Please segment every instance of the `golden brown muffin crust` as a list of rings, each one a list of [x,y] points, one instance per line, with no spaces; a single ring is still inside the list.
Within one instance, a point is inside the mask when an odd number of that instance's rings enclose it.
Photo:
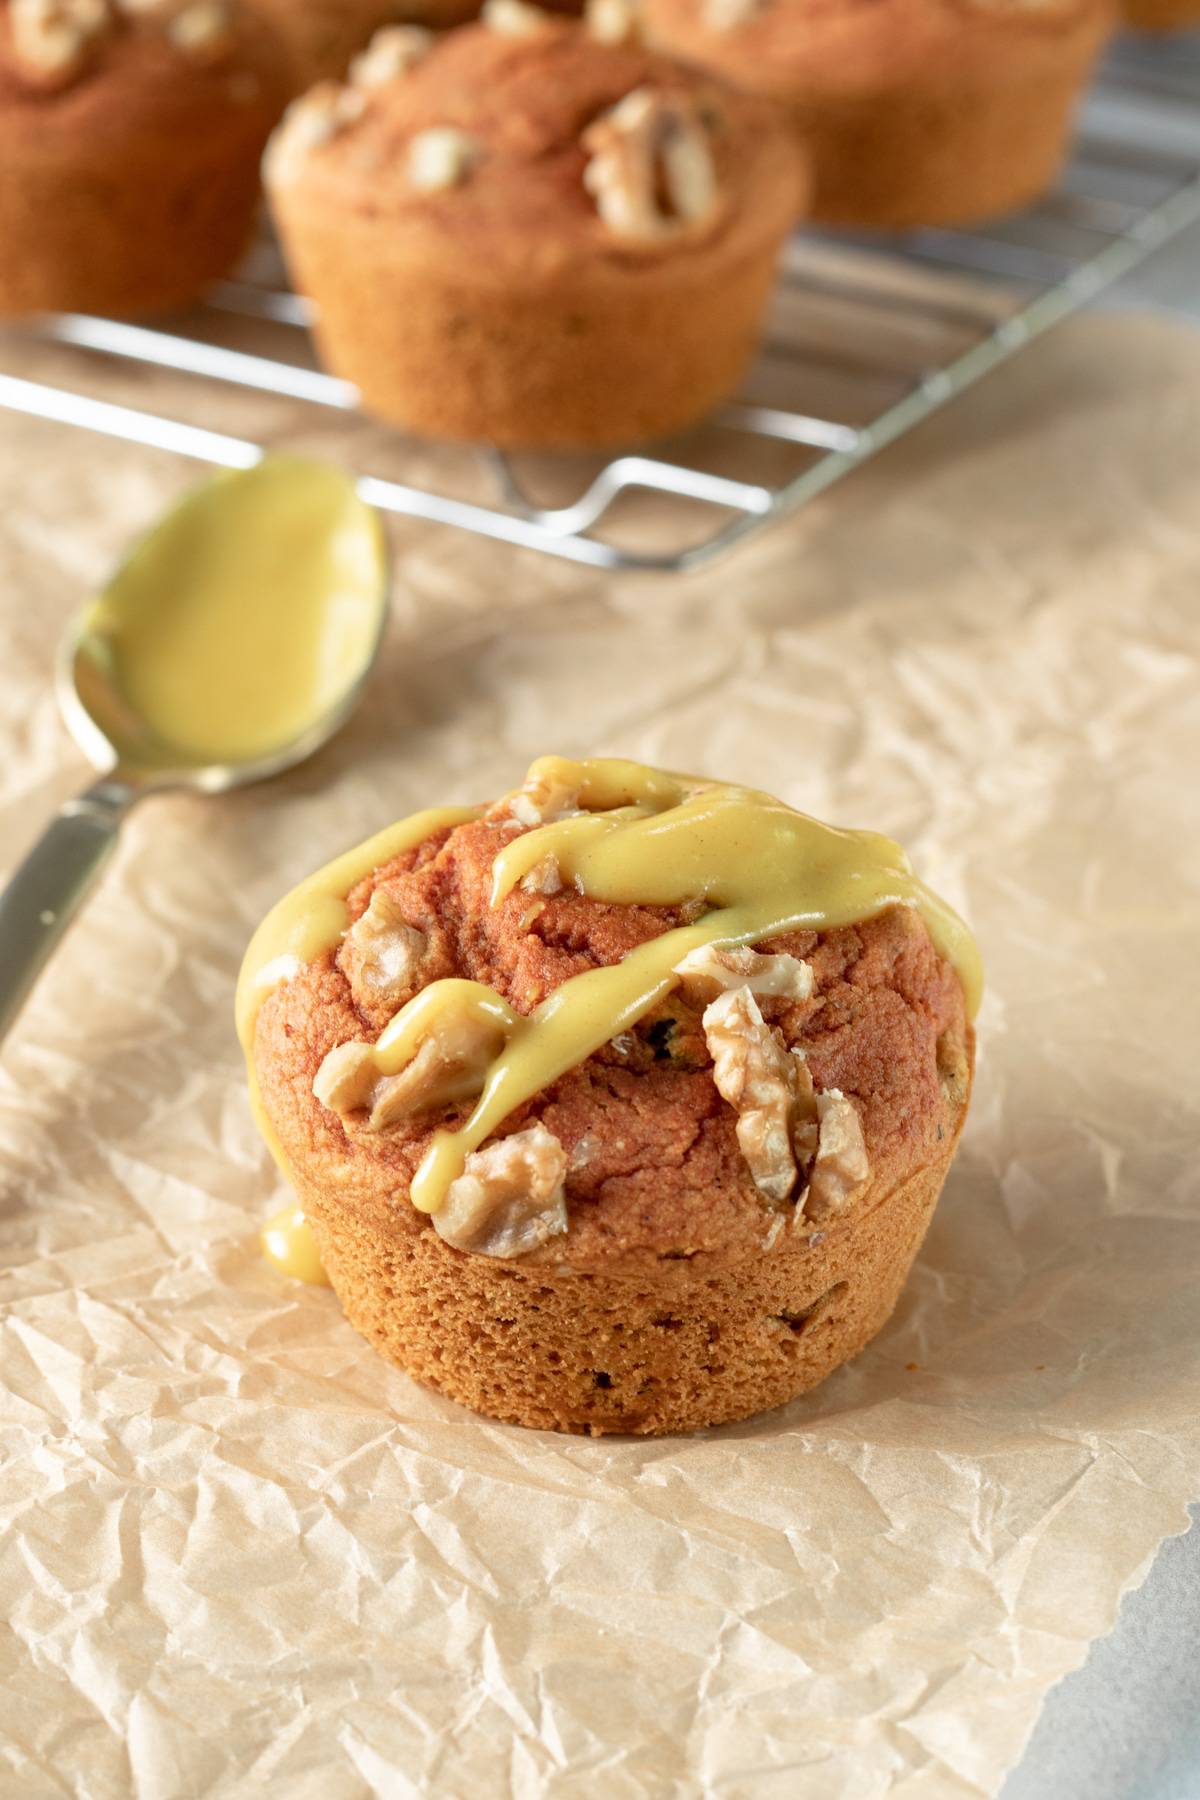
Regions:
[[[680,54],[697,56],[753,90],[800,100],[808,92],[823,99],[884,95],[934,83],[949,92],[957,86],[1032,81],[1059,71],[1065,47],[1098,43],[1112,25],[1112,0],[870,0],[761,0],[733,10],[728,25],[715,23],[714,0],[646,0],[647,34]],[[1011,127],[1018,137],[1022,126],[1018,112]]]
[[[213,130],[223,113],[279,112],[285,96],[279,48],[273,33],[236,0],[230,0],[228,30],[211,48],[188,51],[170,39],[163,16],[112,11],[108,25],[91,40],[76,70],[58,77],[37,77],[14,52],[10,0],[0,0],[0,135],[11,130],[24,161],[36,151],[50,161],[72,149],[82,158],[104,147],[114,133],[127,140],[145,136],[148,156],[156,139],[164,146],[194,133]]]
[[[756,1253],[772,1218],[746,1169],[735,1135],[735,1115],[716,1092],[699,1012],[676,993],[632,1032],[623,1034],[508,1118],[506,1132],[541,1119],[568,1152],[569,1234],[520,1261],[608,1271],[701,1256],[721,1267]],[[790,1043],[803,1047],[817,1090],[839,1088],[856,1103],[870,1159],[872,1205],[899,1189],[937,1159],[960,1125],[966,1087],[947,1080],[947,1069],[965,1070],[968,1035],[957,974],[937,957],[919,915],[898,907],[872,921],[823,933],[794,933],[759,948],[788,951],[811,964],[816,983],[811,1001],[762,1000],[763,1012]],[[524,1014],[575,974],[611,962],[679,922],[673,909],[608,905],[569,892],[534,897],[517,889],[495,910],[489,904],[491,862],[515,828],[481,820],[442,834],[376,872],[349,896],[352,919],[361,916],[377,888],[385,888],[410,924],[434,935],[436,959],[428,978],[453,974],[489,984]],[[254,1051],[265,1108],[287,1156],[311,1187],[337,1192],[371,1224],[405,1237],[434,1229],[407,1201],[408,1185],[435,1128],[465,1117],[463,1108],[375,1135],[346,1131],[339,1117],[314,1099],[312,1081],[328,1050],[352,1038],[377,1038],[389,1014],[362,988],[345,948],[311,965],[267,999],[259,1015]]]
[[[571,23],[549,18],[536,35],[510,36],[481,24],[450,34],[402,78],[366,94],[363,115],[306,159],[302,174],[306,206],[341,209],[371,222],[386,219],[397,243],[412,229],[438,253],[468,255],[476,278],[486,278],[488,268],[518,269],[525,281],[570,264],[581,255],[618,269],[705,254],[718,245],[771,238],[799,211],[802,200],[802,158],[773,112],[761,103],[636,46],[599,44]],[[605,226],[584,184],[584,129],[631,92],[646,85],[661,93],[693,96],[708,120],[720,198],[712,213],[690,229],[643,242],[620,238]],[[406,172],[408,148],[419,133],[448,127],[465,132],[482,147],[467,179],[439,193],[414,191]]]
[[[395,23],[417,24],[438,29],[448,28],[478,14],[480,0],[246,0],[247,4],[267,21],[285,46],[293,74],[293,91],[301,92],[316,81],[343,76],[353,56],[365,46],[376,30]]]

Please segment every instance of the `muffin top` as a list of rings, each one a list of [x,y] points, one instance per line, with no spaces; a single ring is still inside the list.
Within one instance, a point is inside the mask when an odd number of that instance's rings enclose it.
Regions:
[[[342,77],[353,54],[362,49],[374,32],[387,24],[401,20],[439,28],[448,27],[478,13],[477,0],[245,0],[248,5],[268,19],[283,41],[292,71],[295,92],[300,93],[319,80]]]
[[[968,988],[975,991],[974,952],[964,926],[916,880],[890,840],[821,827],[762,795],[617,764],[542,759],[521,789],[490,808],[422,816],[398,838],[373,845],[305,885],[267,920],[248,952],[240,996],[241,1026],[270,1130],[304,1190],[333,1193],[399,1232],[433,1229],[461,1251],[589,1267],[697,1255],[736,1261],[788,1232],[824,1233],[886,1195],[944,1151],[960,1126],[969,1084]]]
[[[266,179],[277,201],[323,210],[341,222],[385,223],[393,253],[412,243],[466,249],[479,279],[495,268],[519,269],[524,280],[579,257],[626,266],[781,235],[801,209],[806,183],[800,153],[770,108],[628,42],[600,42],[584,28],[514,0],[489,0],[483,22],[437,39],[417,28],[395,27],[382,32],[352,68],[350,86],[320,86],[293,107],[267,152]]]
[[[682,56],[693,57],[753,91],[795,100],[856,99],[910,87],[916,79],[950,88],[963,83],[1033,78],[1061,70],[1064,49],[1074,57],[1102,41],[1114,20],[1113,0],[643,0],[646,33],[651,42]],[[1014,132],[1020,129],[1021,94],[1014,94]]]
[[[104,142],[113,132],[184,135],[208,128],[222,111],[279,112],[286,94],[280,54],[272,34],[236,0],[0,0],[0,113],[29,135],[20,142],[22,153],[53,152],[64,141]]]

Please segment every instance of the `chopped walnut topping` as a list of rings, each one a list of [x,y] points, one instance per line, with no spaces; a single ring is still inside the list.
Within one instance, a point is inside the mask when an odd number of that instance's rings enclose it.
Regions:
[[[371,1105],[380,1079],[380,1073],[374,1059],[372,1047],[364,1042],[352,1041],[337,1046],[325,1056],[313,1082],[313,1094],[322,1105],[343,1117]]]
[[[533,866],[521,879],[520,886],[524,891],[548,896],[552,896],[562,891],[563,885],[560,868],[556,857],[549,853]]]
[[[367,909],[345,936],[341,960],[353,989],[362,988],[367,999],[399,1009],[422,985],[422,969],[429,950],[429,937],[406,921],[399,903],[385,888],[377,888]]]
[[[761,1248],[765,1251],[770,1251],[778,1239],[784,1227],[785,1222],[783,1214],[776,1214],[772,1220],[762,1241]]]
[[[528,779],[521,788],[499,804],[521,825],[532,828],[578,814],[579,790],[577,786],[551,780],[547,775],[541,775]]]
[[[707,133],[695,102],[683,95],[660,93],[645,87],[636,89],[584,131],[581,143],[590,156],[583,175],[584,186],[595,199],[600,218],[615,234],[635,239],[659,239],[699,222],[712,211],[717,199],[716,176]]]
[[[785,1050],[777,1034],[767,1025],[748,985],[725,990],[706,1008],[702,1020],[719,1093],[738,1111],[737,1135],[742,1154],[761,1193],[777,1207],[791,1197],[799,1174],[807,1169],[807,1183],[799,1195],[794,1219],[820,1220],[842,1210],[853,1201],[869,1179],[870,1167],[859,1116],[851,1101],[837,1088],[817,1093],[802,1049]]]
[[[32,76],[62,81],[78,71],[94,41],[104,34],[110,20],[106,0],[10,0],[9,17],[13,52],[18,63]]]
[[[703,945],[691,951],[675,966],[685,997],[695,1002],[710,1000],[720,992],[745,985],[755,996],[776,997],[802,1001],[811,998],[814,978],[811,966],[790,954],[762,954],[747,946],[722,950],[713,945]]]
[[[482,154],[482,146],[477,138],[454,127],[430,128],[417,134],[409,144],[407,163],[407,178],[410,187],[421,192],[432,192],[456,187],[466,176]]]
[[[819,1116],[815,1089],[804,1051],[795,1046],[790,1052],[794,1065],[796,1105],[792,1131],[792,1145],[801,1172],[810,1170],[817,1153],[819,1137]]]
[[[289,106],[267,149],[266,164],[270,178],[277,180],[291,179],[299,172],[311,152],[327,143],[361,116],[366,104],[365,96],[360,90],[344,87],[333,80],[319,83]]]
[[[467,1157],[464,1173],[450,1185],[443,1205],[432,1216],[435,1229],[445,1241],[465,1251],[503,1258],[519,1257],[567,1230],[568,1222],[564,1192],[567,1158],[561,1142],[540,1123],[528,1129],[491,1142]]]
[[[403,77],[427,55],[435,41],[434,34],[426,28],[414,25],[394,25],[377,31],[364,51],[357,56],[350,65],[349,78],[353,85],[363,88],[373,88],[383,86]]]
[[[554,20],[545,10],[524,0],[486,0],[480,15],[483,24],[499,34],[512,37],[524,37],[535,36],[553,26]]]
[[[595,41],[614,44],[630,42],[638,37],[639,31],[637,10],[633,0],[587,0],[585,11],[585,29]]]
[[[593,1159],[600,1145],[600,1139],[592,1134],[585,1134],[578,1139],[570,1155],[569,1168],[571,1172],[577,1172],[588,1166]]]
[[[730,31],[752,18],[760,9],[761,0],[704,0],[702,14],[705,25],[714,31]]]
[[[410,1061],[394,1075],[381,1072],[372,1045],[357,1041],[339,1045],[327,1054],[313,1082],[313,1093],[322,1104],[339,1114],[343,1122],[376,1132],[479,1093],[489,1064],[504,1045],[505,1031],[498,1021],[484,1020],[470,1013],[447,1009],[438,1020],[436,1031],[424,1039]],[[366,1110],[366,1121],[353,1120],[351,1116]]]
[[[167,36],[176,47],[190,55],[204,57],[218,54],[227,48],[231,40],[232,26],[228,7],[223,0],[194,0],[171,18],[166,25]]]
[[[797,1210],[809,1219],[820,1220],[845,1210],[858,1195],[870,1178],[870,1165],[859,1116],[851,1101],[838,1089],[829,1089],[816,1095],[819,1124],[818,1145],[803,1203]]]
[[[736,1130],[739,1145],[758,1189],[772,1203],[781,1204],[789,1198],[798,1176],[792,1141],[797,1105],[796,1064],[762,1016],[756,1000],[745,985],[721,993],[704,1011],[702,1023],[714,1067],[714,1082],[720,1094],[739,1113]]]

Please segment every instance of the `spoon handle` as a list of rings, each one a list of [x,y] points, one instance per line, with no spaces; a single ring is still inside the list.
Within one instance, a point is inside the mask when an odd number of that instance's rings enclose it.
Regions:
[[[138,792],[117,778],[105,778],[65,805],[21,863],[0,895],[0,1041],[8,1033],[38,976],[86,896],[115,845],[119,824]]]

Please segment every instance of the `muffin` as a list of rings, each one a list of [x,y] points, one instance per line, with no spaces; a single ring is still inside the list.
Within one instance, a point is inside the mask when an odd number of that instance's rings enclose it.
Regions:
[[[807,189],[801,157],[775,109],[626,43],[598,41],[579,26],[513,0],[492,0],[483,22],[437,40],[402,27],[382,35],[356,67],[352,86],[320,88],[293,107],[266,157],[267,186],[295,283],[318,304],[317,340],[328,367],[357,386],[367,407],[419,434],[512,447],[593,446],[668,432],[701,416],[735,387],[754,347],[777,253]]]
[[[801,0],[645,0],[645,30],[650,42],[785,105],[813,155],[816,179],[814,215],[825,222],[898,228],[977,221],[1027,204],[1053,181],[1063,156],[1075,101],[1113,21],[1108,0]]]
[[[971,1088],[978,961],[965,926],[913,876],[899,846],[872,834],[831,830],[758,793],[619,763],[541,759],[519,790],[492,806],[421,814],[329,866],[280,904],[255,934],[239,984],[239,1024],[263,1126],[295,1188],[325,1269],[350,1321],[387,1358],[453,1399],[504,1421],[575,1432],[661,1433],[699,1428],[775,1406],[817,1383],[871,1340],[891,1313],[928,1224],[962,1127]]]
[[[1122,11],[1126,22],[1135,29],[1148,32],[1169,32],[1186,29],[1200,24],[1200,0],[1124,0]]]
[[[443,29],[478,15],[480,0],[249,0],[277,34],[289,58],[291,90],[298,95],[321,80],[343,78],[353,57],[362,50],[377,30],[399,23]]]
[[[258,202],[258,163],[263,145],[286,100],[279,51],[266,29],[227,0],[123,0],[0,0],[0,317],[50,310],[140,315],[184,304],[238,260],[252,233]]]

